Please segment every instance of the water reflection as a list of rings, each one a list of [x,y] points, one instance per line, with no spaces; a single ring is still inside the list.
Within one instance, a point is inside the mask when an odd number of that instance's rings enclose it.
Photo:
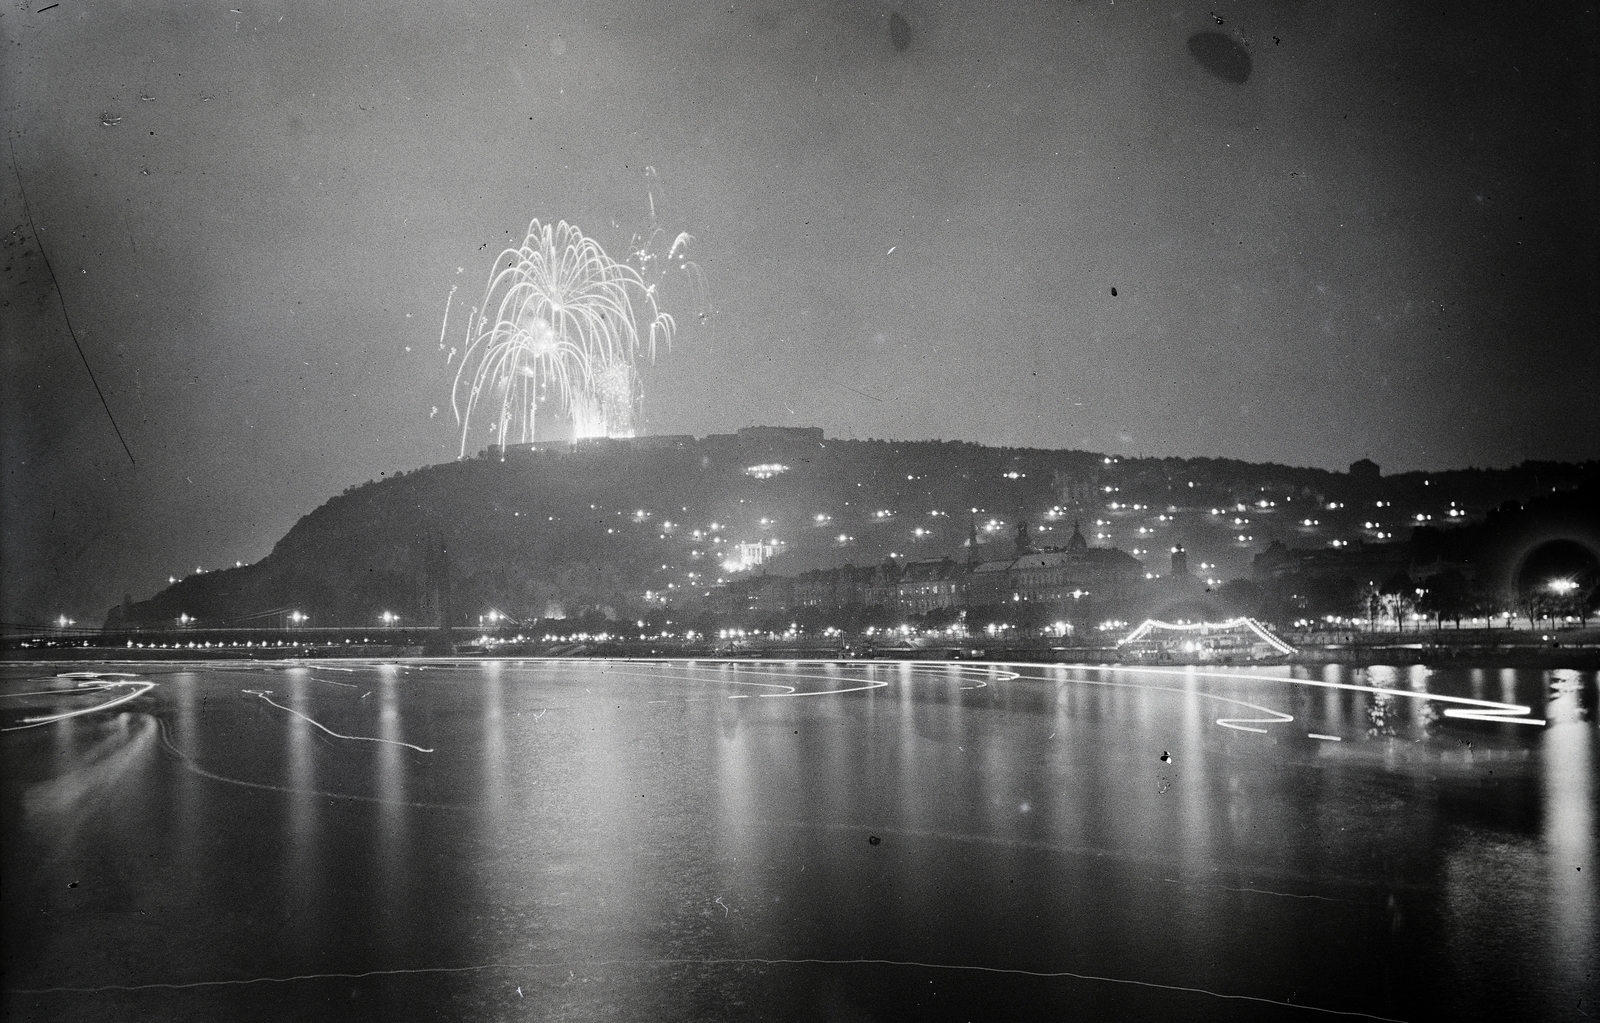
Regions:
[[[203,876],[206,837],[202,829],[208,812],[205,803],[210,782],[165,758],[170,767],[168,775],[174,795],[171,818],[173,831],[171,845],[173,853],[185,866],[185,872],[192,877]],[[192,673],[182,672],[165,679],[165,686],[177,705],[171,738],[192,756],[203,759],[206,755],[205,736],[208,729],[203,727],[206,699],[196,678]],[[151,718],[152,722],[159,728],[159,719]]]
[[[505,713],[505,669],[501,662],[495,661],[483,667],[483,690],[480,698],[483,753],[479,760],[483,798],[482,807],[486,813],[502,814],[507,808],[506,768],[508,756]]]
[[[1157,775],[1159,794],[1165,795],[1170,789],[1175,792],[1182,809],[1183,850],[1189,851],[1184,865],[1191,870],[1199,868],[1207,851],[1213,849],[1215,841],[1212,825],[1210,752],[1206,738],[1209,722],[1203,710],[1199,693],[1201,681],[1191,673],[1184,683],[1182,740],[1170,765],[1164,765]]]
[[[319,788],[312,727],[307,718],[312,716],[306,669],[296,668],[285,672],[280,682],[287,692],[273,696],[298,713],[282,715],[263,704],[255,713],[256,724],[270,730],[283,729],[283,746],[287,761],[287,808],[282,818],[286,855],[281,863],[282,875],[281,887],[287,895],[292,928],[301,941],[312,942],[323,925],[324,887],[322,873],[324,864],[318,850],[322,838],[320,814],[323,801],[315,792]]]
[[[408,851],[411,847],[408,817],[411,812],[406,785],[407,756],[420,756],[403,745],[400,685],[394,672],[386,671],[379,676],[371,696],[361,702],[378,702],[378,736],[386,740],[373,751],[350,751],[354,755],[375,757],[377,804],[368,804],[378,817],[377,827],[372,829],[371,859],[375,866],[374,876],[376,901],[374,927],[390,955],[405,947],[401,937],[412,929]]]
[[[1393,694],[1297,686],[1256,673],[1112,671],[1069,666],[1020,669],[922,664],[772,665],[532,663],[421,667],[359,666],[344,687],[316,681],[318,672],[253,668],[249,678],[196,668],[114,715],[60,721],[5,747],[8,769],[24,754],[51,773],[5,784],[13,795],[6,883],[36,898],[56,884],[43,862],[114,862],[128,847],[174,852],[114,881],[121,899],[197,890],[181,957],[150,923],[73,928],[71,954],[122,954],[133,979],[196,979],[512,963],[563,964],[430,981],[362,980],[358,993],[400,1014],[494,1004],[507,1012],[695,1018],[738,1003],[750,1014],[790,1019],[825,1010],[882,1016],[886,990],[915,999],[929,977],[899,968],[755,965],[751,961],[872,959],[1077,973],[1224,992],[1288,992],[1321,1007],[1405,1018],[1477,1012],[1488,988],[1557,993],[1495,1006],[1537,1014],[1578,989],[1595,954],[1593,673],[1470,672],[1327,668],[1295,673],[1309,682],[1384,685]],[[1120,1016],[1138,1008],[1108,982],[1069,988],[938,974],[939,989],[992,999],[1013,1015],[1039,1015],[1060,996]],[[1548,729],[1434,716],[1414,694],[1483,694],[1548,699]],[[142,1005],[157,1010],[240,1009],[221,995],[165,993]],[[323,1004],[328,989],[273,987],[278,1017]],[[1239,700],[1278,714],[1257,733],[1218,726]],[[205,775],[154,755],[160,719]],[[63,983],[52,958],[20,959],[24,985]],[[1226,1017],[1230,1004],[1156,1000],[1169,1015]],[[31,930],[7,901],[7,937]],[[240,691],[270,688],[289,714]]]
[[[1518,679],[1519,673],[1517,669],[1505,668],[1499,671],[1500,685],[1500,701],[1507,703],[1518,703]]]
[[[1548,682],[1558,695],[1549,707],[1550,724],[1543,737],[1544,837],[1548,852],[1546,863],[1550,887],[1549,910],[1553,918],[1548,953],[1566,966],[1569,977],[1593,976],[1594,964],[1600,960],[1600,921],[1596,908],[1600,903],[1595,876],[1600,867],[1595,860],[1596,828],[1596,756],[1594,728],[1579,704],[1579,695],[1586,686],[1582,673],[1574,671],[1546,672]],[[1595,686],[1595,673],[1588,673],[1587,688]],[[1593,999],[1595,987],[1591,982],[1588,998]],[[1582,988],[1572,994],[1583,997]]]
[[[91,817],[109,812],[120,788],[152,752],[158,737],[156,721],[142,715],[113,712],[114,716],[90,726],[81,725],[80,719],[63,720],[46,726],[52,732],[57,760],[65,769],[54,776],[28,785],[23,792],[22,805],[31,827],[61,822],[72,828]],[[55,836],[63,846],[71,846],[75,834],[69,831]]]
[[[1322,694],[1319,727],[1321,733],[1334,735],[1342,737],[1346,727],[1346,703],[1350,698],[1348,693],[1332,689],[1323,689]],[[1323,667],[1320,680],[1333,684],[1341,684],[1344,680],[1343,667],[1338,665],[1328,665]]]

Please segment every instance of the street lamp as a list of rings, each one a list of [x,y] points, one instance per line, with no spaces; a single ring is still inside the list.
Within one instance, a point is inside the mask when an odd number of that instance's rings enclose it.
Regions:
[[[1571,611],[1571,605],[1575,602],[1576,592],[1579,588],[1579,584],[1575,579],[1567,578],[1559,578],[1548,581],[1547,587],[1556,598],[1557,606],[1555,610],[1563,616]]]
[[[500,621],[512,621],[512,617],[492,608],[491,610],[479,616],[480,626],[486,625],[492,629],[497,628]]]

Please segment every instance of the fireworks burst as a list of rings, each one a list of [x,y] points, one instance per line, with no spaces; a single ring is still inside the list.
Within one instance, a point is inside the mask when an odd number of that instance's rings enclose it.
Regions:
[[[496,444],[525,443],[535,440],[542,412],[570,425],[572,438],[633,435],[640,396],[637,366],[641,357],[654,361],[658,348],[670,348],[677,325],[658,305],[656,270],[640,253],[652,251],[650,241],[632,248],[640,266],[611,260],[599,243],[564,221],[551,225],[533,221],[521,246],[504,250],[495,264],[481,307],[472,311],[453,388],[452,405],[462,431],[461,454],[465,454],[475,415],[493,417],[487,428]],[[668,247],[667,261],[678,258],[691,239],[683,234],[681,243]]]
[[[644,169],[650,220],[649,229],[634,234],[630,242],[630,261],[637,265],[642,278],[650,282],[652,287],[675,288],[680,284],[687,288],[686,301],[694,306],[699,321],[709,320],[711,312],[701,269],[689,256],[689,250],[696,240],[688,231],[673,232],[661,227],[658,218],[658,194],[663,205],[666,201],[658,173],[654,167],[647,165]]]

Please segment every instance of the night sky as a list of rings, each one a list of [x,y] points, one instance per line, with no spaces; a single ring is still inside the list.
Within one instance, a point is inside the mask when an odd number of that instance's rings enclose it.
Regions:
[[[1600,456],[1596,131],[1600,36],[1592,4],[1397,5],[996,2],[603,3],[297,4],[240,0],[165,5],[8,2],[0,19],[0,89],[7,164],[0,186],[3,219],[3,621],[73,615],[93,624],[125,592],[145,598],[175,574],[259,559],[299,517],[351,484],[455,456],[447,351],[438,350],[444,301],[478,302],[494,256],[535,218],[573,221],[620,257],[639,229],[690,230],[706,290],[667,290],[682,327],[673,350],[645,375],[644,427],[651,433],[726,433],[746,424],[816,425],[839,437],[937,438],[1142,455],[1221,456],[1340,468],[1365,455],[1391,471]],[[38,244],[42,242],[86,356],[136,463],[125,454],[70,337]]]

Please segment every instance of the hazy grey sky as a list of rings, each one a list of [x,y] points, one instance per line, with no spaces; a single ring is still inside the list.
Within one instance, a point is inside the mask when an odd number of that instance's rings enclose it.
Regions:
[[[10,2],[0,20],[2,125],[39,234],[29,232],[12,167],[4,174],[4,619],[99,612],[125,590],[145,597],[171,573],[260,558],[297,518],[349,484],[453,456],[449,367],[437,341],[445,300],[478,301],[494,255],[534,218],[571,220],[620,255],[655,189],[659,225],[693,232],[713,317],[686,316],[676,346],[645,378],[647,430],[722,433],[750,423],[817,425],[844,437],[945,438],[1138,454],[1213,455],[1337,467],[1369,455],[1390,470],[1597,456],[1596,14],[1582,5],[1415,5],[1008,2],[803,3],[295,4],[241,0],[165,5]],[[136,460],[129,466],[69,338],[35,242],[44,242],[84,349]],[[1208,70],[1186,43],[1207,30],[1233,38],[1250,57],[1243,83]],[[911,30],[903,51],[891,41],[892,10]]]

